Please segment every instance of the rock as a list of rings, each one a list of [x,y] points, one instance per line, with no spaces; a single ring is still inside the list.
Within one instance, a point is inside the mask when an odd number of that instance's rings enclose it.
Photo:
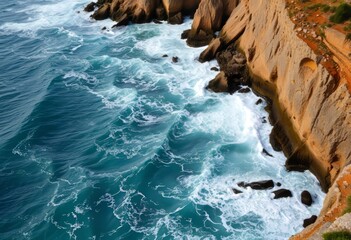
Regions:
[[[213,67],[209,70],[214,71],[218,71],[220,70],[216,67]]]
[[[109,18],[110,14],[110,4],[105,4],[103,5],[96,11],[94,13],[91,17],[95,19],[96,20],[103,20]]]
[[[103,31],[107,29],[108,28],[104,27],[101,29]]]
[[[222,43],[220,39],[221,38],[216,38],[212,40],[209,45],[200,55],[199,60],[200,62],[204,62],[209,61],[215,58],[215,56],[220,49],[221,51]]]
[[[279,181],[278,183],[277,181],[276,186],[280,187],[282,185]]]
[[[190,29],[187,29],[186,31],[185,29],[181,35],[181,39],[187,39],[190,31]]]
[[[307,191],[306,190],[302,192],[301,195],[301,202],[306,205],[309,206],[311,206],[313,202],[313,200],[311,194]]]
[[[172,57],[172,61],[173,63],[177,63],[179,60],[179,58],[175,56],[176,57]]]
[[[234,188],[232,188],[232,190],[234,194],[238,194],[242,193],[242,191]]]
[[[206,88],[212,90],[214,92],[228,92],[228,84],[227,79],[224,72],[220,72],[215,78],[216,79],[211,80]]]
[[[84,9],[84,11],[89,12],[91,12],[95,10],[95,7],[98,5],[94,2],[92,2],[88,4]]]
[[[256,105],[262,104],[263,102],[263,100],[262,99],[258,99],[256,102]]]
[[[272,155],[265,149],[262,150],[263,154],[264,154],[270,157],[273,157],[273,155]]]
[[[129,18],[127,14],[122,15],[119,19],[118,17],[117,21],[118,23],[113,26],[112,28],[118,27],[120,26],[124,26],[128,25],[129,21]]]
[[[168,56],[169,55],[165,54],[161,57],[165,58],[168,57]]]
[[[234,55],[233,59],[236,63],[241,64],[246,64],[247,61],[246,60],[245,56],[241,54],[239,54],[235,56]]]
[[[162,22],[156,19],[155,19],[152,21],[156,24],[162,24]]]
[[[290,190],[286,189],[280,189],[272,192],[275,194],[274,199],[278,199],[283,198],[292,197],[292,192]]]
[[[158,1],[156,0],[112,0],[110,13],[112,20],[118,21],[121,17],[122,16],[126,14],[131,21],[135,23],[141,23],[150,22],[155,16],[156,8],[158,5]]]
[[[167,20],[167,14],[165,9],[162,4],[156,8],[156,19],[159,20]]]
[[[241,89],[237,91],[240,93],[249,93],[251,91],[250,88],[241,88]]]
[[[222,25],[223,13],[223,2],[218,0],[202,0],[200,3],[198,8],[195,13],[193,22],[192,27],[192,31],[197,32],[201,31],[202,30],[208,33],[212,33],[217,31],[221,29]]]
[[[183,17],[181,12],[178,12],[178,13],[168,18],[168,23],[171,24],[175,25],[176,24],[182,24],[183,22]]]
[[[317,217],[318,216],[314,215],[309,218],[304,220],[303,225],[304,229],[305,228],[310,225],[314,223],[315,223],[316,219],[317,221]]]
[[[206,33],[205,31],[201,30],[199,32],[195,33],[192,31],[190,31],[188,36],[187,43],[189,46],[194,47],[200,47],[208,45],[212,40],[214,36],[212,33]]]
[[[273,180],[266,180],[262,181],[248,183],[244,182],[239,182],[237,185],[244,188],[250,187],[255,190],[265,190],[270,189],[274,187],[274,183]]]
[[[163,5],[165,9],[166,13],[168,16],[172,16],[182,11],[183,5],[184,0],[162,0]]]

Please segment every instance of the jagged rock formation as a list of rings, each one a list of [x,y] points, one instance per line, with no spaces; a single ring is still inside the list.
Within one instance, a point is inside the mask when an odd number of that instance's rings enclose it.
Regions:
[[[290,19],[283,0],[264,1],[240,0],[161,0],[98,0],[99,9],[94,13],[96,19],[111,18],[121,23],[150,21],[154,18],[165,19],[173,23],[181,23],[184,14],[191,14],[195,12],[193,26],[184,36],[190,46],[211,45],[200,55],[200,61],[206,61],[216,58],[220,61],[220,55],[228,51],[228,46],[235,42],[246,55],[245,63],[239,63],[240,59],[234,59],[234,54],[228,56],[233,62],[221,67],[221,71],[209,87],[216,91],[227,91],[231,82],[227,73],[237,71],[233,64],[246,64],[253,79],[252,86],[256,91],[272,100],[271,113],[271,121],[274,127],[271,142],[277,150],[283,150],[288,157],[286,165],[289,170],[302,170],[309,169],[317,176],[324,190],[329,189],[323,208],[316,222],[307,227],[302,233],[296,235],[292,239],[318,239],[342,213],[346,203],[346,196],[351,195],[351,101],[348,83],[351,83],[350,56],[344,53],[351,50],[350,42],[344,42],[344,36],[327,29],[325,43],[335,55],[335,61],[340,65],[341,71],[340,77],[330,74],[320,63],[321,59],[296,34],[293,23]],[[92,3],[87,10],[97,7]],[[214,35],[220,30],[218,38]],[[232,76],[235,80],[237,75]]]
[[[294,25],[291,21],[285,8],[285,1],[281,0],[263,1],[255,1],[243,0],[234,10],[221,32],[219,37],[224,45],[237,40],[238,45],[246,54],[251,75],[256,76],[253,86],[258,92],[269,97],[273,100],[272,111],[272,120],[275,130],[278,134],[273,141],[287,154],[287,168],[296,170],[308,168],[317,176],[326,191],[334,181],[333,187],[329,191],[324,204],[324,208],[315,224],[306,229],[317,229],[327,221],[333,222],[340,215],[331,213],[339,212],[345,201],[345,193],[335,197],[337,191],[344,192],[338,189],[344,188],[339,181],[351,162],[351,109],[351,100],[346,77],[342,75],[340,79],[334,77],[319,63],[317,55],[309,48],[307,44],[297,37],[294,31]],[[308,236],[304,231],[297,239],[306,239],[314,233],[310,231]],[[351,179],[344,178],[343,182],[350,188]],[[216,56],[216,52],[212,51],[211,55]],[[331,37],[326,37],[330,41]]]
[[[94,10],[95,6],[100,7],[93,13],[92,18],[98,20],[102,20],[108,18],[118,22],[117,26],[128,24],[129,21],[135,23],[142,23],[149,22],[154,19],[163,20],[168,19],[169,22],[175,24],[179,24],[183,22],[183,14],[191,14],[195,12],[201,0],[129,0],[100,0],[96,3],[91,3],[84,9],[89,12]]]

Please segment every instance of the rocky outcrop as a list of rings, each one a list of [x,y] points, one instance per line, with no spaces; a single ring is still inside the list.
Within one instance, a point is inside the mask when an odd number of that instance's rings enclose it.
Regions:
[[[134,23],[140,23],[149,22],[155,19],[160,20],[164,20],[168,19],[169,23],[174,24],[181,24],[183,21],[183,14],[193,14],[199,5],[200,0],[131,0],[100,0],[96,3],[91,3],[86,6],[86,11],[93,11],[95,6],[99,6],[100,7],[91,17],[97,20],[102,20],[110,17],[113,21],[122,22],[115,26],[124,25],[130,21]]]
[[[275,140],[276,148],[284,150],[288,159],[286,164],[288,169],[303,170],[308,168],[317,176],[324,190],[328,190],[331,184],[339,181],[341,177],[340,172],[344,171],[351,162],[351,114],[351,99],[346,75],[341,75],[341,79],[335,78],[321,65],[318,57],[309,47],[306,43],[296,36],[294,25],[290,19],[283,0],[261,1],[242,0],[234,10],[221,31],[220,38],[224,46],[235,41],[247,57],[250,72],[254,79],[252,85],[257,92],[268,97],[272,100],[271,113],[271,121],[279,136]],[[306,229],[317,229],[324,225],[320,222],[333,221],[340,215],[336,214],[325,217],[337,202],[340,207],[345,200],[335,200],[334,186],[329,191],[324,204],[324,208],[317,221]],[[305,236],[297,239],[308,239],[303,231],[300,236]],[[335,46],[336,42],[327,37]],[[219,53],[210,52],[214,56]]]

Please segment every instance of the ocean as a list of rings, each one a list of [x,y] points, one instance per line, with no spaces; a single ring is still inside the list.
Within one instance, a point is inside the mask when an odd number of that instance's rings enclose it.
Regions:
[[[110,20],[95,22],[83,10],[88,0],[39,0],[25,1],[15,0],[0,2],[0,218],[0,239],[261,239],[285,239],[302,230],[302,220],[320,212],[325,195],[317,180],[311,173],[287,172],[284,166],[285,158],[283,153],[274,151],[269,142],[269,134],[272,128],[265,110],[266,103],[255,105],[259,97],[252,93],[216,94],[205,90],[205,85],[218,74],[210,69],[219,65],[214,61],[202,64],[196,59],[205,48],[189,48],[179,35],[191,26],[191,19],[186,19],[183,25],[174,25],[150,23],[110,29],[115,23]],[[271,179],[293,192],[293,198],[273,199],[272,191],[280,188],[260,191],[245,188],[241,194],[234,194],[232,190],[241,181],[255,181]],[[315,202],[310,208],[300,202],[300,192],[310,190]],[[172,63],[172,57],[179,57],[178,63]],[[263,154],[263,148],[273,156]]]

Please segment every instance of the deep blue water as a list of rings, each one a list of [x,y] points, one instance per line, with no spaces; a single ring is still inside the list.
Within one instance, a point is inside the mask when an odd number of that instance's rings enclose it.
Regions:
[[[268,117],[263,105],[254,104],[259,98],[252,93],[231,95],[210,93],[204,90],[205,84],[217,74],[209,69],[218,65],[215,61],[201,65],[196,59],[203,49],[190,49],[180,37],[181,32],[191,26],[190,20],[179,26],[149,24],[135,25],[108,31],[100,30],[104,26],[110,28],[114,23],[108,20],[95,23],[82,9],[89,1],[49,0],[20,1],[0,2],[0,230],[0,239],[285,239],[302,229],[302,219],[319,212],[324,196],[315,177],[308,173],[287,173],[284,168],[285,159],[282,153],[274,152],[268,141],[271,126],[261,120]],[[234,195],[231,189],[239,181],[250,181],[272,179],[293,191],[294,197],[289,199],[273,200],[271,191],[255,191],[248,189],[239,195]],[[306,188],[315,196],[315,204],[308,209],[299,202],[299,193]],[[263,147],[273,154],[273,158],[262,154]],[[179,56],[180,62],[173,64],[171,56]]]

